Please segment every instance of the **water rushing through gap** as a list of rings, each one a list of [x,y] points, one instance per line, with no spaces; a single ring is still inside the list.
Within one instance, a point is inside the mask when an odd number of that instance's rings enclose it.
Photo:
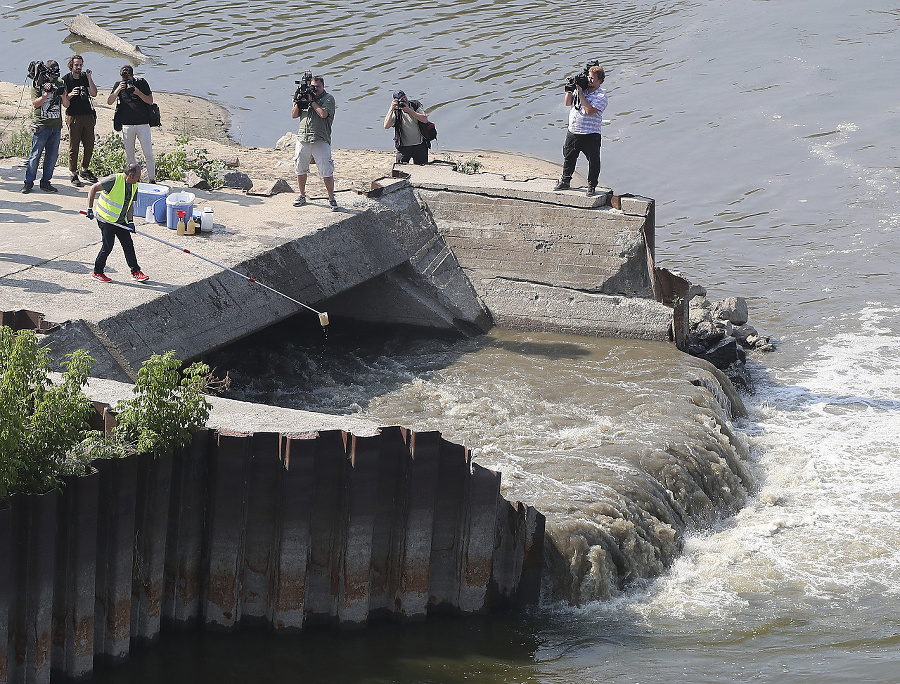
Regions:
[[[82,10],[137,44],[158,60],[138,68],[156,89],[210,96],[234,111],[234,135],[247,144],[270,145],[294,125],[288,114],[294,78],[308,68],[323,74],[339,105],[334,142],[345,148],[390,149],[390,134],[380,128],[389,93],[398,86],[423,100],[439,126],[441,149],[496,149],[558,159],[565,117],[560,82],[590,58],[599,58],[608,72],[602,183],[657,199],[657,260],[708,286],[714,298],[746,295],[755,324],[781,341],[777,353],[752,359],[758,394],[746,400],[751,418],[736,425],[755,487],[747,499],[739,488],[717,495],[718,514],[689,532],[672,568],[654,581],[635,581],[622,593],[575,578],[580,597],[609,595],[607,600],[549,604],[529,616],[374,629],[355,636],[323,635],[297,640],[207,636],[169,643],[135,657],[133,665],[110,675],[110,681],[215,681],[438,682],[688,681],[897,682],[900,669],[900,475],[898,470],[900,330],[896,283],[900,269],[900,104],[897,99],[900,9],[887,0],[859,3],[848,0],[677,0],[578,6],[552,1],[366,3],[326,0],[306,9],[278,0],[263,5],[233,2],[46,2],[0,6],[0,79],[22,83],[28,62],[81,51],[102,88],[111,85],[121,60],[69,39],[60,21]],[[697,372],[660,345],[611,345],[574,338],[501,334],[455,346],[426,338],[374,344],[330,369],[317,353],[273,349],[271,369],[247,370],[247,392],[343,411],[327,383],[358,389],[355,412],[377,417],[405,414],[404,425],[440,427],[449,438],[474,448],[479,462],[503,468],[505,485],[583,522],[606,495],[602,482],[631,476],[634,459],[673,447],[700,450],[715,433],[715,409],[689,381]],[[595,479],[591,454],[610,455],[615,470]],[[335,320],[328,345],[336,351],[341,337]],[[624,441],[638,445],[622,456],[614,451]],[[281,382],[293,374],[304,380],[293,387]]]
[[[339,323],[326,344],[305,341],[303,320],[264,331],[206,359],[214,368],[230,370],[238,398],[339,414],[352,414],[386,425],[401,424],[417,431],[440,430],[446,438],[471,448],[480,464],[503,472],[504,496],[533,504],[548,517],[548,527],[556,549],[553,569],[548,574],[547,597],[578,603],[611,597],[624,585],[660,574],[680,551],[684,529],[709,524],[743,505],[753,482],[744,442],[731,428],[726,395],[720,404],[705,386],[720,387],[713,373],[667,344],[618,341],[494,331],[488,336],[468,340],[411,334],[409,330],[342,330]]]

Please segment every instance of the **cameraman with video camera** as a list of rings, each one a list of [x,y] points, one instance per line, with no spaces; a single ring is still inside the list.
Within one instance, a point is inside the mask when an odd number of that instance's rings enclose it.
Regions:
[[[29,159],[27,163],[23,193],[30,193],[34,185],[41,156],[43,153],[43,169],[40,185],[41,189],[47,192],[58,192],[51,182],[57,161],[62,127],[62,106],[69,107],[69,100],[62,82],[58,63],[54,60],[49,60],[45,63],[37,61],[29,65],[28,75],[32,80],[32,145]]]
[[[311,160],[315,163],[328,193],[331,211],[339,211],[334,192],[334,165],[331,149],[331,135],[336,106],[333,96],[326,92],[324,86],[324,78],[307,72],[293,97],[292,118],[299,119],[299,126],[294,156],[295,169],[297,174],[299,194],[293,203],[297,208],[307,203],[305,192],[307,177]]]
[[[589,163],[587,196],[594,196],[599,178],[601,162],[601,136],[602,114],[608,103],[607,95],[601,86],[605,79],[605,72],[598,62],[592,62],[586,66],[584,71],[577,75],[569,78],[565,87],[565,105],[570,108],[567,134],[563,149],[564,162],[561,177],[554,190],[557,191],[570,189],[570,184],[579,154],[583,152]]]

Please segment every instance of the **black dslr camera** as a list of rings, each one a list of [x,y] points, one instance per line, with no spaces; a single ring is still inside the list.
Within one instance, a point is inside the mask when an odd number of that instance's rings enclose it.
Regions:
[[[565,92],[574,92],[578,86],[583,90],[587,88],[589,84],[588,77],[590,68],[594,66],[599,66],[599,61],[595,60],[586,64],[583,70],[579,73],[569,77],[566,81],[564,88]]]
[[[297,105],[300,110],[305,110],[316,97],[316,90],[312,83],[313,77],[312,72],[308,71],[303,74],[302,80],[295,82],[298,86],[293,96],[293,102]]]
[[[58,65],[48,66],[41,61],[32,61],[28,67],[28,78],[32,79],[33,85],[37,90],[49,93],[52,98],[59,97],[65,90],[64,86],[58,82],[60,73]]]

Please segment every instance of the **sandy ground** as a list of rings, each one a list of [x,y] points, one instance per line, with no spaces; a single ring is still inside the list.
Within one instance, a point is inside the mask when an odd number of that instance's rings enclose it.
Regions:
[[[153,147],[157,155],[174,148],[177,136],[187,134],[191,139],[187,148],[205,148],[209,157],[223,160],[230,166],[247,174],[251,179],[270,182],[282,178],[296,189],[296,177],[292,164],[293,143],[281,149],[241,146],[229,138],[230,115],[226,109],[208,100],[183,94],[154,93],[154,100],[161,108],[163,126],[153,129]],[[336,190],[369,190],[372,180],[390,175],[394,162],[394,153],[390,151],[362,150],[334,150]],[[482,172],[501,173],[511,180],[524,180],[532,178],[556,178],[560,166],[539,159],[500,153],[443,151],[431,157],[435,161],[478,159],[482,164]],[[3,138],[20,129],[30,116],[30,88],[0,81],[0,134]],[[111,132],[114,107],[106,104],[106,94],[102,89],[95,101],[98,118],[96,133],[101,136]],[[66,157],[68,146],[65,126],[59,155],[62,159]],[[324,192],[319,180],[310,178],[310,193]],[[62,183],[67,175],[64,170],[55,176],[55,182]]]

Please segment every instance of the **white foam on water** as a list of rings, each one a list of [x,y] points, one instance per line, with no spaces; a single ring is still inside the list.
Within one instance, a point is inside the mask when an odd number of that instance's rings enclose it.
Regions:
[[[900,315],[900,308],[870,305],[855,318],[852,332],[840,332],[797,367],[771,371],[772,379],[760,381],[750,434],[761,486],[750,505],[715,530],[687,538],[684,552],[667,575],[641,591],[633,592],[601,611],[626,609],[652,625],[662,616],[678,619],[695,618],[717,622],[743,621],[751,603],[754,613],[771,614],[812,603],[847,604],[875,594],[900,595],[900,378],[900,334],[890,328]]]

